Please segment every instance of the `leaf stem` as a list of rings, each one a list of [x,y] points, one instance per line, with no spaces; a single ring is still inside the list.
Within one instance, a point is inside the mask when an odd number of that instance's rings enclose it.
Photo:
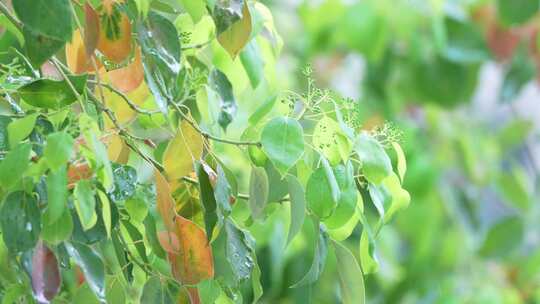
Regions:
[[[3,1],[0,1],[0,11],[10,20],[8,21],[12,22],[21,32],[23,28],[23,24],[14,17],[11,13],[8,8],[4,3]]]

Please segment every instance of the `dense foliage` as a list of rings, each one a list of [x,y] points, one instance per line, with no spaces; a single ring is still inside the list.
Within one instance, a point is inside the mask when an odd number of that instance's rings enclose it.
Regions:
[[[406,169],[405,155],[400,145],[401,132],[389,123],[365,128],[358,103],[316,86],[311,67],[302,68],[306,88],[300,92],[281,90],[275,64],[283,44],[268,8],[260,2],[244,0],[14,0],[0,2],[2,32],[0,38],[1,88],[0,143],[0,191],[1,195],[0,290],[3,303],[237,303],[287,301],[310,302],[313,287],[324,272],[331,272],[335,280],[323,288],[328,296],[345,303],[363,303],[365,299],[363,275],[376,271],[378,264],[374,251],[378,234],[410,200],[409,193],[402,188]],[[285,277],[282,272],[288,255],[298,260]],[[364,212],[364,202],[375,208],[376,212]]]

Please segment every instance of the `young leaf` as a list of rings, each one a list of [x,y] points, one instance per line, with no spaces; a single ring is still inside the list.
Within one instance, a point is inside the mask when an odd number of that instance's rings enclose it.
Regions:
[[[240,59],[248,77],[250,81],[251,86],[253,89],[257,88],[261,81],[264,76],[264,63],[262,59],[257,41],[254,39],[248,43],[244,49],[240,54]]]
[[[171,22],[157,13],[149,12],[147,20],[138,24],[138,37],[140,44],[143,57],[143,64],[146,82],[154,96],[156,102],[159,108],[163,113],[167,113],[167,107],[168,103],[174,101],[178,91],[178,77],[180,70],[180,56],[181,50],[177,30]]]
[[[47,188],[47,208],[46,210],[48,222],[44,223],[47,225],[50,225],[57,221],[65,212],[67,205],[68,196],[67,181],[67,169],[65,164],[55,170],[50,171],[46,178]]]
[[[341,293],[342,300],[344,304],[365,304],[365,290],[362,272],[358,263],[352,253],[343,245],[337,242],[333,241],[334,249],[337,262],[338,273],[340,281]]]
[[[319,218],[322,219],[329,217],[333,212],[338,202],[339,196],[336,198],[333,194],[333,188],[337,188],[337,182],[333,174],[328,174],[324,167],[320,167],[314,171],[309,178],[306,188],[306,201],[309,210]]]
[[[3,204],[0,213],[0,223],[2,230],[2,234],[5,245],[11,252],[16,253],[25,251],[34,248],[38,240],[41,230],[41,224],[40,211],[37,202],[34,197],[22,191],[9,193]]]
[[[384,178],[388,176],[392,171],[391,161],[381,144],[368,134],[366,132],[362,132],[358,137],[354,146],[354,148],[362,164],[362,172],[368,181],[375,184],[380,184]]]
[[[187,13],[190,15],[194,23],[198,23],[204,15],[206,12],[206,1],[202,0],[179,0],[182,5]]]
[[[328,246],[328,236],[326,232],[320,227],[318,220],[313,220],[314,226],[317,237],[317,241],[315,247],[314,255],[312,264],[309,270],[301,280],[290,287],[295,288],[311,284],[315,282],[319,277],[323,271],[326,261]]]
[[[65,165],[71,157],[73,152],[74,140],[68,133],[64,131],[54,133],[47,135],[47,142],[46,146],[44,150],[44,155],[47,163],[50,169],[54,171],[59,169]]]
[[[397,168],[398,174],[402,183],[403,183],[405,174],[407,169],[407,164],[405,154],[399,143],[395,142],[392,142],[392,145],[396,153],[397,159]]]
[[[225,74],[217,69],[215,69],[210,73],[209,80],[209,84],[212,89],[219,95],[220,99],[219,105],[220,109],[218,118],[218,122],[221,127],[226,131],[227,126],[231,123],[236,113],[236,101],[233,94],[232,85]]]
[[[181,124],[176,135],[169,143],[163,157],[163,165],[168,178],[170,181],[174,181],[178,180],[192,172],[194,168],[193,163],[201,158],[203,147],[203,138],[185,119]]]
[[[300,232],[305,220],[306,207],[305,195],[304,190],[302,186],[296,177],[289,175],[287,178],[290,200],[291,215],[290,216],[290,225],[287,240],[288,245],[294,237]]]
[[[334,167],[336,165],[341,161],[346,161],[348,158],[351,150],[351,146],[348,139],[343,133],[338,123],[325,115],[317,124],[313,133],[313,145],[322,152],[322,153]]]
[[[248,201],[251,212],[252,219],[261,219],[266,205],[269,191],[269,183],[268,178],[264,169],[259,167],[253,167],[251,173],[249,188],[249,201]]]
[[[20,180],[22,176],[29,164],[29,161],[31,149],[31,145],[28,143],[21,143],[8,153],[5,157],[0,163],[0,184],[3,188],[8,189],[15,185]]]
[[[70,6],[69,0],[17,0],[12,3],[15,11],[21,22],[27,27],[39,35],[63,41],[69,41],[71,38],[71,34],[73,29]]]
[[[7,126],[7,130],[9,141],[9,146],[12,148],[16,146],[21,141],[27,138],[35,127],[36,120],[39,114],[35,114],[29,115],[19,119],[13,121]]]
[[[57,110],[71,104],[77,100],[77,97],[67,82],[63,80],[59,81],[50,79],[38,79],[19,88],[18,92],[22,99],[29,104],[36,107]],[[80,76],[69,76],[68,78],[80,96],[83,93],[86,85],[87,75],[82,75]]]
[[[268,122],[263,129],[261,136],[261,143],[264,151],[279,172],[280,172],[283,177],[293,165],[294,166],[298,160],[302,155],[304,151],[304,147],[303,130],[301,125],[295,119],[283,117],[276,117]]]
[[[81,223],[84,230],[88,230],[94,226],[97,222],[97,215],[95,209],[96,204],[94,194],[94,190],[90,181],[88,180],[81,180],[75,185],[74,194],[74,202],[76,209],[78,215]]]
[[[379,268],[379,263],[377,258],[375,254],[375,247],[374,240],[369,229],[367,222],[364,217],[362,221],[363,224],[363,228],[360,241],[360,255],[361,267],[364,274],[368,274],[377,272]],[[361,214],[361,219],[363,216]]]
[[[35,249],[32,259],[32,275],[31,273],[32,288],[35,298],[41,303],[49,303],[58,293],[60,289],[61,281],[60,271],[57,259],[52,251],[41,241],[39,241]]]
[[[99,256],[91,247],[74,242],[72,243],[66,243],[66,247],[69,254],[79,266],[82,269],[85,279],[96,296],[103,301],[105,297],[105,267]]]

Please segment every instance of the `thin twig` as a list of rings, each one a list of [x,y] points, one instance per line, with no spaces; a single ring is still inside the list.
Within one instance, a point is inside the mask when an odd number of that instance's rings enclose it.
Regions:
[[[2,2],[4,1],[0,1],[0,11],[10,20],[8,21],[12,22],[21,32],[23,28],[23,24],[15,18],[9,10],[7,6]]]
[[[62,76],[68,85],[75,95],[81,106],[83,112],[86,112],[85,105],[84,107],[84,102],[81,96],[77,91],[75,87],[71,81],[58,63],[59,63],[59,60],[54,57],[52,57],[51,61],[56,68]]]
[[[112,92],[119,96],[127,103],[130,108],[136,112],[141,114],[150,115],[160,113],[162,113],[158,110],[149,110],[143,109],[138,106],[132,101],[127,96],[126,94],[115,88],[109,84],[97,82],[98,81],[89,80],[89,82],[100,86],[106,88]]]
[[[214,136],[202,130],[188,115],[183,112],[179,105],[173,102],[170,103],[175,107],[177,111],[193,128],[205,138],[208,139],[215,141],[233,145],[247,146],[252,145],[261,147],[261,142],[249,141],[238,141],[226,139]]]

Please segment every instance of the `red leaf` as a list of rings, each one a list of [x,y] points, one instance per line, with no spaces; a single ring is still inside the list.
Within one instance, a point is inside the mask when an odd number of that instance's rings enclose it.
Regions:
[[[84,43],[86,55],[89,57],[92,56],[97,46],[98,41],[99,37],[99,17],[96,11],[87,3],[85,5],[85,18],[84,39]]]
[[[144,72],[142,64],[140,47],[135,50],[135,56],[134,61],[125,67],[107,72],[107,78],[109,78],[113,86],[124,93],[128,93],[134,90],[139,87],[142,82],[144,78]]]
[[[32,288],[36,299],[41,303],[49,303],[56,295],[59,291],[61,282],[61,278],[57,260],[53,252],[40,240],[34,251],[32,259],[32,272],[31,276],[32,284]]]

